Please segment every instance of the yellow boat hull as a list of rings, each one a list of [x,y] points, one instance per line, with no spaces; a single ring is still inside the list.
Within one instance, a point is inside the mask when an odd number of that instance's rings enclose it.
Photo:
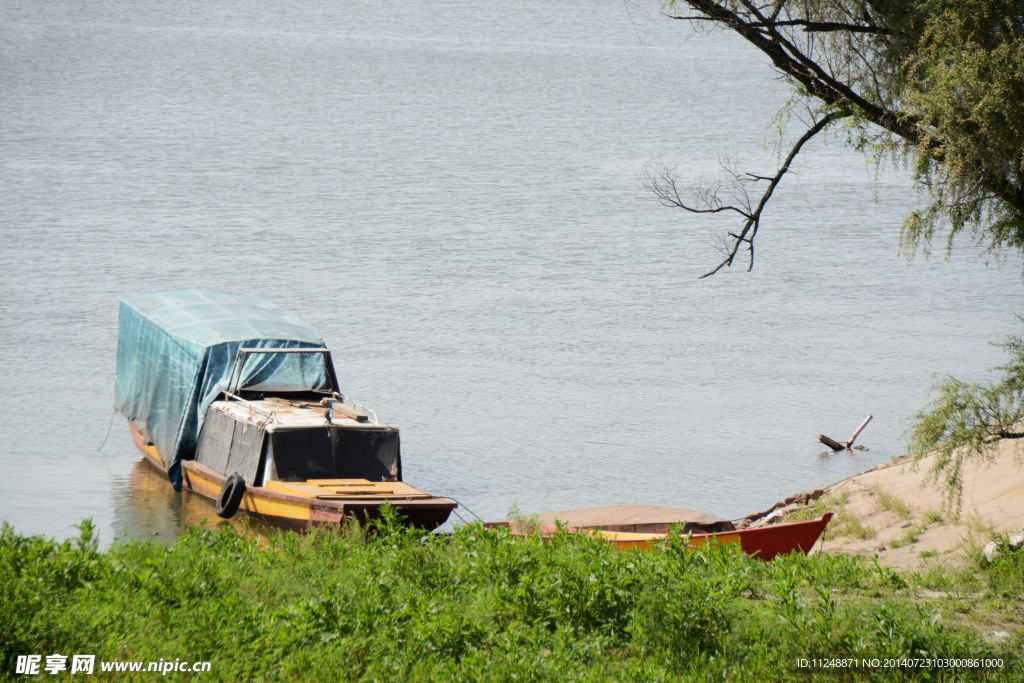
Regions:
[[[405,518],[406,523],[430,530],[444,523],[457,503],[449,499],[433,496],[401,482],[372,482],[361,479],[310,480],[303,482],[271,482],[261,487],[247,487],[238,509],[265,523],[292,529],[339,524],[348,516],[364,522],[377,516],[379,508],[386,500]],[[228,476],[196,461],[183,461],[181,470],[184,487],[213,501],[217,500]],[[152,444],[132,425],[131,430],[134,442],[149,462],[166,474],[166,463]]]

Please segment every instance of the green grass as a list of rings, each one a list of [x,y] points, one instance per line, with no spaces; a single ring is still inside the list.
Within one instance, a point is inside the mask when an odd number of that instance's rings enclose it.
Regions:
[[[909,525],[902,536],[893,540],[889,543],[889,547],[894,549],[912,544],[918,542],[922,529],[919,527],[913,525]]]
[[[933,508],[930,508],[921,515],[921,522],[925,527],[935,523],[944,523],[945,517],[942,512]]]
[[[917,543],[921,534],[932,524],[942,522],[944,518],[940,511],[929,509],[923,513],[919,519],[914,523],[906,525],[906,530],[902,536],[890,542],[889,546],[894,549],[900,547]],[[934,556],[938,553],[933,553],[929,555],[921,553],[922,557]]]
[[[876,506],[879,511],[889,511],[894,513],[902,519],[909,519],[913,514],[911,508],[903,499],[891,492],[882,490],[875,490]]]
[[[958,544],[961,550],[968,556],[979,556],[983,547],[998,536],[991,522],[974,513],[966,517],[959,517],[958,521],[965,529]]]
[[[818,518],[827,512],[832,511],[834,516],[823,534],[822,540],[827,541],[841,537],[848,537],[857,539],[866,540],[874,537],[876,533],[874,529],[864,526],[860,518],[846,510],[847,495],[844,491],[839,497],[829,494],[822,497],[803,508],[795,510],[786,517],[785,522],[792,522],[805,521]]]
[[[209,659],[213,669],[194,680],[665,680],[809,680],[811,672],[797,668],[796,660],[849,655],[884,657],[1004,657],[1005,669],[981,677],[1024,678],[1024,663],[1013,655],[1024,647],[1024,553],[1010,553],[991,566],[976,565],[959,575],[904,575],[850,556],[789,556],[766,564],[729,547],[688,550],[675,538],[648,552],[619,552],[599,539],[563,534],[546,543],[468,525],[449,537],[423,536],[389,517],[368,532],[357,527],[303,534],[283,533],[260,539],[224,528],[189,530],[170,548],[154,543],[124,543],[99,553],[90,522],[82,523],[80,538],[62,543],[20,535],[5,524],[0,535],[0,674],[12,677],[17,654],[90,653],[107,660]],[[858,669],[856,680],[920,679],[922,671]],[[987,642],[980,624],[1012,627],[1015,635],[1007,642]],[[943,680],[979,680],[978,669],[945,671]],[[951,599],[923,599],[924,592],[940,590]]]

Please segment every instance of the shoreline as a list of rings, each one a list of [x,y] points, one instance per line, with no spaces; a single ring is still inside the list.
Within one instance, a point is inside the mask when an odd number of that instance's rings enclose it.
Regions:
[[[999,535],[1020,533],[1024,527],[1024,462],[1021,457],[1022,443],[1003,441],[991,462],[974,461],[964,462],[962,506],[958,515],[946,505],[939,484],[928,482],[932,456],[927,456],[916,462],[907,454],[826,487],[793,495],[767,509],[744,518],[737,526],[755,527],[812,517],[831,509],[837,515],[813,551],[829,554],[851,554],[867,558],[877,557],[880,565],[906,571],[924,571],[938,563],[957,569],[963,568],[984,545]]]

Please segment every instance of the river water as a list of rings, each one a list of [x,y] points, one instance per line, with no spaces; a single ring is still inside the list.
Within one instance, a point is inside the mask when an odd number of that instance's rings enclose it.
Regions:
[[[685,24],[660,17],[658,2],[216,2],[6,2],[0,6],[0,517],[21,531],[65,537],[90,516],[107,544],[117,537],[171,539],[187,524],[216,520],[207,502],[176,493],[141,461],[122,418],[112,415],[118,299],[168,288],[205,287],[252,293],[293,312],[319,330],[334,351],[343,390],[402,429],[405,480],[421,488],[454,497],[484,519],[500,518],[515,504],[522,512],[617,503],[673,504],[736,518],[800,490],[833,482],[902,453],[903,419],[923,406],[935,371],[982,378],[1002,357],[988,342],[1020,329],[1012,314],[1022,309],[1019,258],[996,269],[961,243],[947,262],[939,255],[909,264],[896,253],[899,222],[917,199],[905,173],[875,171],[836,140],[815,141],[777,192],[763,220],[756,266],[696,279],[717,262],[716,240],[736,223],[698,220],[659,205],[641,185],[643,162],[667,161],[686,179],[713,172],[724,154],[757,174],[773,170],[771,117],[788,93],[759,56],[726,34],[691,34]],[[844,441],[868,413],[876,417],[858,440],[870,450],[833,455],[816,442],[819,432]]]

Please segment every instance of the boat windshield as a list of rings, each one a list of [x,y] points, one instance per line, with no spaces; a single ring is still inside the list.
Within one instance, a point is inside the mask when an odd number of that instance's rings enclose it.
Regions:
[[[397,428],[354,428],[325,427],[310,429],[276,430],[270,433],[270,447],[278,480],[284,481],[304,481],[308,479],[366,479],[372,481],[401,481],[399,434]]]
[[[307,349],[303,348],[245,348],[239,350],[228,380],[228,387],[231,392],[246,390],[252,392],[276,393],[310,391],[325,393],[337,392],[338,388],[329,352],[322,348]]]

